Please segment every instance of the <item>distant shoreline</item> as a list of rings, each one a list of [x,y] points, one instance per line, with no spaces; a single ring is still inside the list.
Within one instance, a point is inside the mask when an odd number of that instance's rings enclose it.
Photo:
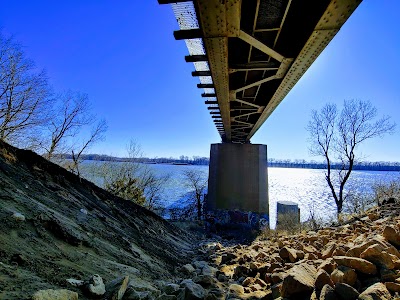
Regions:
[[[305,164],[301,164],[289,163],[291,164],[283,163],[272,163],[268,162],[268,168],[277,168],[300,169],[326,169],[326,165],[319,163],[312,164],[312,163]],[[400,166],[382,165],[353,165],[353,171],[377,171],[396,172],[400,172]],[[148,162],[138,161],[138,163],[148,164],[155,165],[166,165],[187,166],[208,166],[208,164],[197,164],[181,162]],[[337,165],[332,165],[332,169],[337,169],[341,168]],[[129,162],[126,160],[111,160],[117,162]],[[86,160],[87,161],[111,161],[109,160],[92,160],[94,159]]]
[[[209,158],[205,157],[193,157],[191,160],[188,156],[184,159],[168,158],[123,158],[104,155],[92,154],[87,154],[82,156],[82,160],[87,161],[102,161],[125,162],[134,162],[148,164],[173,165],[191,166],[192,165],[202,165],[206,166],[209,165]],[[319,162],[312,161],[311,163],[304,160],[297,160],[293,161],[289,160],[282,160],[270,159],[268,162],[268,167],[287,168],[314,169],[326,169],[326,164]],[[400,162],[362,162],[353,166],[353,170],[374,171],[387,171],[400,172]],[[72,159],[71,155],[66,154],[61,156],[58,158],[67,159]],[[333,163],[332,165],[332,169],[339,169],[341,165]]]

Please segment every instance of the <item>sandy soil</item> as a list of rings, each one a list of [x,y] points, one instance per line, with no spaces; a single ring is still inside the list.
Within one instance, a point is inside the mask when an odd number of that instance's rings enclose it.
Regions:
[[[76,176],[30,151],[19,150],[0,142],[0,299],[30,299],[34,292],[40,289],[74,288],[67,285],[66,278],[85,279],[94,274],[100,274],[106,282],[121,276],[129,275],[136,290],[152,290],[157,280],[173,281],[178,266],[191,261],[194,253],[193,248],[196,243],[193,237],[150,212],[132,203],[113,196],[89,182]],[[13,217],[13,213],[20,213],[25,216],[25,221],[19,221]],[[76,287],[75,289],[79,294],[79,299],[86,299]]]

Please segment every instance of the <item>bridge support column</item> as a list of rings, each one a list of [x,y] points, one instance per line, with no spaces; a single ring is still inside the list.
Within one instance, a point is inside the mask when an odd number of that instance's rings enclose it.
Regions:
[[[268,177],[267,166],[267,145],[240,144],[223,143],[221,144],[212,144],[210,152],[209,178],[208,185],[208,195],[206,203],[206,216],[210,219],[212,224],[236,224],[251,228],[269,227]]]

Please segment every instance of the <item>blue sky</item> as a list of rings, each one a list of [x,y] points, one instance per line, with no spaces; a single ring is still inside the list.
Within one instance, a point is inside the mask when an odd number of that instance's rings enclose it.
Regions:
[[[105,117],[109,127],[106,140],[93,148],[92,152],[120,155],[124,155],[126,143],[132,138],[140,143],[146,155],[152,157],[190,155],[208,156],[210,143],[219,143],[220,139],[201,97],[202,91],[195,86],[199,81],[190,74],[194,67],[184,61],[187,50],[184,41],[175,41],[171,33],[179,28],[169,5],[159,6],[156,0],[136,1],[127,0],[115,1],[7,1],[7,9],[0,10],[0,25],[5,33],[12,33],[25,47],[27,55],[35,61],[38,67],[45,68],[55,91],[70,89],[88,93],[97,117]],[[364,0],[339,33],[253,138],[252,143],[268,144],[269,157],[297,159],[315,159],[308,154],[306,126],[312,109],[318,109],[328,102],[342,103],[344,99],[355,98],[369,100],[376,106],[381,114],[388,114],[400,126],[400,21],[398,17],[400,2],[396,0]],[[400,161],[400,136],[399,127],[394,135],[368,142],[361,149],[364,156],[370,161]]]

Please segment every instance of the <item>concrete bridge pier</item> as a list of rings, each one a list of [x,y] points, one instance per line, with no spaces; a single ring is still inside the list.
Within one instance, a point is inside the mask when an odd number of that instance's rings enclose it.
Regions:
[[[210,156],[208,189],[208,195],[205,207],[206,209],[206,219],[211,220],[211,224],[235,224],[253,229],[263,227],[269,227],[268,175],[267,166],[267,145],[251,144],[220,143],[211,145]]]

